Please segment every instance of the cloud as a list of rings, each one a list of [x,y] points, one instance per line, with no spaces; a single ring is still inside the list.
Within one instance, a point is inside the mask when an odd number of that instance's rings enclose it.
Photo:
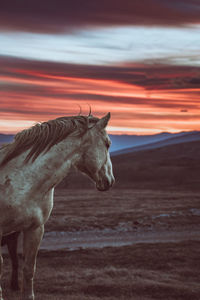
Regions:
[[[148,25],[181,26],[188,23],[196,24],[200,22],[200,3],[194,0],[176,0],[172,1],[164,0],[160,1],[154,0],[133,0],[104,0],[100,1],[88,0],[83,1],[79,0],[68,1],[64,0],[57,0],[56,2],[52,0],[34,0],[26,1],[27,0],[14,1],[8,0],[1,3],[0,18],[0,27],[4,30],[13,30],[39,32],[62,32],[71,31],[78,28],[87,27],[105,26],[128,25]]]
[[[86,85],[86,79],[96,81],[96,85],[100,81],[111,81],[124,83],[135,86],[141,87],[150,92],[152,90],[168,90],[166,89],[174,90],[183,88],[186,89],[192,89],[199,88],[200,67],[167,65],[163,64],[156,64],[152,59],[151,64],[139,63],[129,63],[117,65],[107,65],[109,66],[75,64],[61,63],[29,60],[0,56],[0,73],[2,78],[13,78],[13,82],[18,79],[20,79],[22,85],[24,79],[27,84],[30,81],[31,86],[35,84],[39,81],[44,84],[39,84],[38,88],[43,89],[48,88],[48,81],[50,85],[52,81],[65,82],[66,86],[72,78],[79,79],[85,80],[84,84]],[[17,82],[18,86],[18,90],[20,87],[20,82]]]
[[[0,57],[0,118],[8,123],[6,120],[24,120],[43,121],[63,115],[71,115],[78,114],[79,110],[78,105],[81,105],[83,113],[88,114],[88,102],[91,106],[96,116],[101,116],[111,110],[112,116],[111,126],[127,128],[143,128],[145,130],[177,130],[197,129],[199,126],[199,112],[200,108],[199,97],[200,89],[198,83],[200,68],[187,66],[179,67],[167,65],[158,65],[141,63],[137,64],[131,63],[118,65],[104,66],[87,65],[65,64],[42,61],[40,62],[7,57]]]

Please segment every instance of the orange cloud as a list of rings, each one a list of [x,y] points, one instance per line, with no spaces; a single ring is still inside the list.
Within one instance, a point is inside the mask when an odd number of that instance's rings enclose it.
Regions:
[[[196,83],[191,83],[200,70],[196,68],[185,68],[182,73],[172,66],[156,68],[144,65],[115,67],[85,66],[85,68],[71,65],[60,66],[59,64],[25,64],[25,61],[19,62],[13,61],[13,65],[3,64],[0,80],[3,84],[1,84],[0,95],[1,99],[0,106],[0,132],[16,132],[33,123],[39,121],[43,121],[63,115],[73,115],[79,113],[78,105],[82,106],[83,113],[87,114],[89,109],[87,104],[91,105],[94,115],[101,116],[110,110],[112,116],[109,131],[117,132],[138,133],[142,134],[166,131],[174,132],[179,131],[196,130],[200,128],[200,120],[199,116],[200,106],[200,89]],[[179,78],[180,84],[173,85],[175,79]],[[73,71],[78,67],[80,72]],[[14,127],[12,121],[16,121]],[[131,70],[132,82],[130,77]]]

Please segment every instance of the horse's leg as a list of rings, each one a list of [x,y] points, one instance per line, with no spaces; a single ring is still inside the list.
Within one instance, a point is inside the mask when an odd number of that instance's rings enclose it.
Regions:
[[[7,242],[7,245],[8,249],[12,264],[12,268],[11,285],[11,289],[15,291],[18,290],[19,290],[18,277],[18,261],[17,246],[18,242],[19,232],[16,232],[12,234]]]
[[[1,253],[1,242],[2,236],[0,232],[0,300],[3,300],[2,295],[1,280],[2,271],[3,259]]]
[[[35,271],[37,254],[41,240],[43,236],[44,229],[43,225],[35,229],[30,229],[26,231],[24,231],[24,261],[23,278],[22,299],[23,300],[34,300],[33,281]]]

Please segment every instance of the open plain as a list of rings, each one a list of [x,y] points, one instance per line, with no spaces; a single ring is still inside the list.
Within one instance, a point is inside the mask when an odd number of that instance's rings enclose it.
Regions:
[[[92,189],[69,190],[65,189],[56,189],[54,209],[50,218],[46,225],[46,233],[44,239],[44,243],[39,252],[35,280],[36,300],[90,300],[139,299],[143,300],[150,299],[177,299],[200,300],[200,294],[200,197],[198,191],[194,192],[183,190],[147,190],[115,189],[102,193]],[[8,256],[4,254],[3,288],[5,300],[18,300],[19,293],[14,293],[9,290],[10,262]],[[101,243],[109,236],[112,245],[106,244],[101,246],[96,241],[96,237],[101,236]],[[82,246],[77,243],[77,235],[83,240],[90,236],[90,243]],[[62,244],[54,242],[56,236],[62,238]],[[128,244],[120,243],[128,237]],[[20,270],[22,267],[22,259],[20,253]]]

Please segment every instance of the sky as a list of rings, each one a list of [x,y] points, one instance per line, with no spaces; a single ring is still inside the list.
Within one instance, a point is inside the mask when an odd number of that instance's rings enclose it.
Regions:
[[[14,1],[8,0],[1,4],[0,17],[0,133],[15,133],[36,123],[62,116],[74,115],[81,114],[87,115],[91,107],[93,115],[100,117],[111,111],[111,120],[108,127],[109,133],[118,134],[154,134],[162,132],[174,132],[200,130],[200,0],[97,0],[62,0],[52,1],[26,0]]]

